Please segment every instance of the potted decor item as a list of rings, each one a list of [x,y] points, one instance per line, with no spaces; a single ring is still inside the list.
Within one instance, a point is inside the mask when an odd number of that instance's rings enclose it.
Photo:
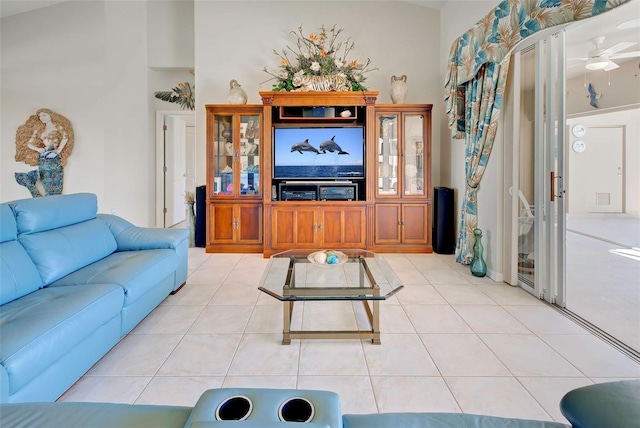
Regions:
[[[319,33],[304,34],[302,27],[298,27],[298,31],[291,32],[296,38],[296,48],[287,47],[279,52],[274,50],[275,54],[281,59],[279,71],[270,71],[265,66],[264,71],[277,81],[273,85],[273,91],[366,91],[364,84],[365,74],[378,69],[369,69],[371,60],[367,58],[363,63],[349,58],[354,48],[354,42],[349,38],[345,41],[339,41],[339,37],[343,30],[334,26],[328,30],[321,26]]]

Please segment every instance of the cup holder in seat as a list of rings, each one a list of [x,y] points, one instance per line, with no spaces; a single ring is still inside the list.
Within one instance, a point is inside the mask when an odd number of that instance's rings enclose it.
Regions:
[[[280,405],[278,412],[279,419],[284,422],[304,422],[302,423],[310,422],[313,418],[315,413],[313,404],[308,399],[301,397],[294,397],[287,400]]]
[[[219,404],[216,409],[215,416],[216,420],[220,421],[233,420],[237,420],[241,421],[246,419],[251,414],[253,405],[251,401],[247,396],[237,395],[228,398]]]

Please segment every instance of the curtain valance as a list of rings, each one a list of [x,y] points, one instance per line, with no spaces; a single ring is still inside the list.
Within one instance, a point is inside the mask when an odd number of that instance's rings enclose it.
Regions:
[[[544,29],[591,17],[626,3],[631,0],[503,0],[473,27],[453,42],[450,49],[448,69],[445,84],[445,101],[449,125],[453,138],[464,138],[464,91],[459,87],[472,79],[485,63],[500,63],[520,41]]]

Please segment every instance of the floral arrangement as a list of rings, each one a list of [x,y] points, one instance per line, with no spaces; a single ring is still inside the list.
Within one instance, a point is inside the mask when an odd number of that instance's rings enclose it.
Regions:
[[[348,57],[354,48],[354,42],[349,38],[343,42],[338,40],[343,30],[337,29],[335,25],[329,31],[322,25],[318,34],[312,33],[307,36],[304,35],[302,26],[298,27],[298,32],[290,31],[296,38],[296,50],[288,46],[280,52],[274,50],[275,54],[281,59],[279,72],[269,71],[265,66],[264,71],[277,81],[273,86],[273,91],[294,91],[305,90],[305,83],[315,76],[328,76],[346,83],[347,90],[356,91],[363,91],[368,89],[363,85],[366,78],[365,74],[378,69],[369,69],[371,61],[368,57],[364,63],[360,63],[356,60],[349,60]],[[293,62],[288,56],[293,55]]]

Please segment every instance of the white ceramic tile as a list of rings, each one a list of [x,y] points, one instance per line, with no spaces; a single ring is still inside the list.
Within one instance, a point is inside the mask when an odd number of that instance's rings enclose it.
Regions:
[[[440,374],[417,334],[381,334],[381,345],[374,345],[367,341],[363,341],[363,347],[370,375],[407,376],[437,376]]]
[[[190,305],[199,306],[206,305],[218,289],[221,284],[193,284],[188,281],[186,285],[177,293],[173,295],[169,295],[162,303],[162,305]]]
[[[381,301],[380,308],[380,331],[383,333],[416,333],[415,329],[402,307],[398,305],[386,305]]]
[[[398,301],[402,304],[446,304],[446,302],[440,293],[438,293],[434,287],[430,285],[425,285],[407,284],[396,296]]]
[[[463,412],[468,413],[513,418],[553,421],[553,420],[521,384],[514,377],[445,377],[446,382]]]
[[[588,377],[623,377],[635,378],[640,377],[640,365],[629,358],[597,337],[590,335],[542,335],[541,338],[554,349],[580,370]]]
[[[261,293],[257,288],[257,284],[255,287],[249,285],[237,283],[231,283],[225,282],[217,291],[209,302],[209,305],[254,305]]]
[[[202,268],[209,269],[218,269],[231,270],[239,263],[243,256],[243,254],[235,253],[215,253],[201,265]]]
[[[510,372],[481,340],[476,334],[423,334],[419,335],[443,377],[444,376],[511,376]]]
[[[240,262],[229,274],[227,278],[225,279],[225,283],[242,284],[248,284],[255,285],[256,288],[260,280],[264,271],[264,267],[260,266],[251,266],[250,264],[244,265]]]
[[[413,267],[410,268],[404,267],[400,268],[394,268],[395,271],[399,279],[402,284],[430,284],[420,270]]]
[[[373,390],[369,376],[326,376],[299,376],[298,385],[298,389],[307,389],[331,391],[336,393],[340,396],[341,414],[364,414],[377,413],[377,409]]]
[[[492,305],[455,305],[454,309],[476,333],[494,333],[517,334],[526,334],[531,333],[528,329],[503,309],[501,307]]]
[[[80,379],[56,401],[61,402],[97,402],[116,403],[133,404],[145,387],[151,381],[152,377],[134,376],[95,376],[85,375]]]
[[[302,326],[304,330],[353,330],[357,329],[356,320],[352,304],[348,301],[309,301],[304,304],[303,322]]]
[[[153,376],[178,344],[182,336],[178,335],[162,335],[156,334],[150,335],[130,334],[125,337],[108,353],[89,370],[88,375],[147,376]]]
[[[224,376],[227,372],[241,337],[239,334],[187,334],[158,371],[158,376]]]
[[[187,280],[188,284],[213,285],[221,285],[228,276],[232,269],[216,268],[215,267],[209,268],[205,268],[203,263],[203,265],[197,269],[189,276]]]
[[[229,369],[229,375],[293,375],[298,373],[298,362],[300,342],[294,339],[290,345],[282,345],[282,334],[246,334],[244,335]]]
[[[146,318],[131,331],[131,334],[185,334],[194,321],[200,314],[205,306],[186,306],[160,305],[153,310]]]
[[[185,406],[194,406],[201,395],[207,390],[221,387],[224,377],[208,377],[204,376],[192,377],[186,377],[156,376],[149,383],[134,404],[143,404]]]
[[[583,377],[584,375],[553,349],[536,336],[531,334],[481,334],[480,337],[485,343],[515,376],[550,376]]]
[[[499,305],[545,305],[541,301],[521,288],[512,286],[505,283],[485,283],[474,285],[477,287]]]
[[[362,342],[359,340],[301,340],[300,352],[299,375],[368,375],[368,372],[364,355]]]
[[[295,389],[297,385],[297,376],[293,375],[267,375],[245,376],[234,376],[225,376],[222,387],[227,388],[261,388],[284,389]]]
[[[576,378],[554,377],[519,377],[518,380],[543,407],[548,414],[552,416],[555,421],[567,424],[569,424],[560,411],[559,403],[563,396],[568,392],[574,389],[592,384],[590,380],[584,377]]]
[[[439,284],[470,284],[469,280],[463,275],[456,271],[456,270],[449,267],[438,267],[434,268],[421,268],[420,270],[429,283],[434,285]]]
[[[189,333],[197,334],[198,333],[243,333],[253,310],[254,306],[248,305],[210,305],[205,307],[201,314],[189,329]]]
[[[470,284],[437,284],[433,286],[444,298],[448,303],[453,305],[458,304],[490,304],[495,305],[495,302],[482,292],[476,287]]]
[[[545,305],[525,306],[501,306],[508,312],[534,333],[539,334],[590,334],[589,332],[577,324],[554,309]]]
[[[460,409],[445,383],[441,377],[401,376],[372,376],[371,380],[380,413],[395,412],[460,412]]]
[[[390,253],[381,254],[385,260],[396,272],[398,268],[410,268],[414,267],[410,260],[403,254]]]
[[[410,261],[413,266],[419,269],[429,268],[446,267],[446,261],[436,254],[432,253],[427,254],[406,254],[406,258]]]
[[[403,306],[417,333],[472,333],[471,329],[450,305],[421,305],[405,304]]]

